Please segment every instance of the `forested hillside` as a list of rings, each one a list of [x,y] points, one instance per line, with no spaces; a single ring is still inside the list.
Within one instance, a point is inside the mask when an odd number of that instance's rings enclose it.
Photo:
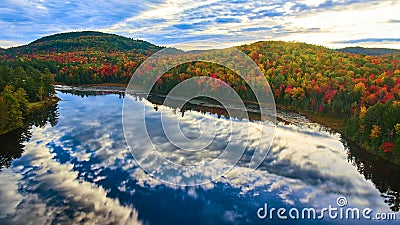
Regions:
[[[400,163],[400,115],[399,111],[400,91],[400,53],[381,56],[374,56],[376,52],[382,53],[383,50],[362,50],[374,52],[374,54],[354,54],[334,50],[319,46],[301,43],[274,41],[266,41],[236,47],[252,58],[258,65],[270,83],[277,104],[299,110],[348,120],[343,131],[346,137],[358,143],[365,148],[390,160]],[[27,71],[29,65],[45,74],[54,74],[55,81],[66,84],[128,83],[136,68],[148,57],[161,48],[146,42],[98,32],[77,32],[55,35],[42,38],[26,46],[6,50],[0,53],[2,64],[10,65],[14,68],[20,67]],[[229,69],[209,63],[195,62],[177,67],[166,73],[158,83],[157,91],[166,92],[180,81],[195,76],[211,76],[225,81],[237,90],[244,100],[250,96],[248,86]]]
[[[338,49],[338,51],[342,52],[346,52],[356,54],[360,54],[376,56],[383,55],[398,53],[400,52],[400,50],[396,49],[380,48],[372,48],[354,47],[345,47],[347,48]]]
[[[322,47],[303,43],[295,43],[268,41],[238,47],[256,62],[270,83],[277,104],[281,106],[288,106],[300,111],[326,115],[332,118],[346,119],[345,126],[342,131],[348,139],[356,142],[365,149],[398,163],[400,163],[400,61],[397,54],[384,56],[384,57],[343,53]],[[228,69],[214,64],[198,62],[183,65],[168,71],[157,84],[156,90],[166,93],[175,85],[181,81],[194,76],[209,76],[218,78],[225,81],[237,90],[240,96],[245,99],[250,100],[249,87],[235,73]]]
[[[141,40],[136,40],[117,35],[91,31],[84,31],[82,32],[74,32],[57,34],[43,37],[27,45],[13,48],[7,49],[7,54],[15,54],[17,55],[21,53],[28,54],[48,52],[55,53],[53,52],[58,52],[62,53],[67,51],[72,52],[93,50],[106,52],[121,51],[132,51],[136,53],[141,53],[146,54],[146,53],[158,51],[161,48],[148,42]]]
[[[120,83],[127,83],[135,69],[149,56],[162,48],[144,41],[136,40],[112,34],[108,34],[97,32],[85,31],[87,32],[77,32],[58,34],[42,38],[24,46],[8,49],[2,53],[2,57],[3,61],[11,61],[15,64],[22,66],[27,65],[26,60],[29,64],[42,71],[47,68],[51,73],[55,74],[55,81],[67,84],[90,84],[107,82]]]
[[[25,115],[27,112],[27,107],[30,102],[34,102],[43,101],[50,97],[54,94],[54,75],[47,70],[46,69],[42,72],[30,66],[26,68],[8,65],[1,65],[0,68],[0,134],[2,134],[17,128],[22,127]]]

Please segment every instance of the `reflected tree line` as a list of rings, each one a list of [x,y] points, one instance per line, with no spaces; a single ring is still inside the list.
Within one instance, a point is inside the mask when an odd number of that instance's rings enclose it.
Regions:
[[[195,111],[200,112],[203,114],[209,113],[217,115],[218,118],[230,118],[228,112],[221,103],[210,98],[204,97],[205,98],[200,97],[200,98],[191,99],[191,101],[184,103],[182,108],[178,109],[182,100],[170,101],[170,105],[165,105],[174,109],[178,114],[178,110],[183,117],[186,111]],[[117,90],[95,90],[85,91],[74,89],[69,89],[65,90],[58,90],[62,93],[69,93],[84,98],[92,96],[97,96],[114,94],[119,96],[120,99],[125,98],[125,92]],[[137,94],[135,96],[137,101],[147,100],[154,104],[154,108],[157,112],[159,105],[164,105],[165,97],[161,95],[155,94],[150,94],[147,98],[143,95]],[[259,107],[254,104],[245,104],[247,108],[253,110],[246,113],[249,119],[251,121],[256,121],[260,120],[261,116],[259,112]],[[244,117],[237,119],[243,119]]]
[[[400,168],[393,164],[385,160],[378,158],[362,149],[355,144],[351,142],[342,139],[342,143],[346,146],[348,157],[348,161],[354,165],[357,169],[359,173],[363,175],[367,180],[371,180],[380,192],[382,197],[386,198],[385,202],[388,204],[392,211],[396,211],[396,212],[400,210],[400,180],[397,178],[400,173]]]
[[[398,178],[398,174],[400,174],[400,168],[392,163],[367,152],[359,147],[354,143],[341,139],[342,142],[346,148],[348,156],[348,161],[356,167],[359,173],[363,175],[367,180],[371,180],[380,192],[382,197],[386,199],[385,201],[389,206],[392,211],[400,211],[400,181]],[[215,114],[220,118],[229,118],[229,113],[219,102],[204,98],[205,99],[197,99],[199,104],[194,104],[187,101],[179,111],[183,117],[186,111],[196,111],[204,114],[208,113]],[[257,106],[249,104],[246,104],[246,108],[251,110],[247,112],[250,121],[260,121],[260,114],[257,110]],[[150,95],[147,100],[155,104],[154,109],[158,111],[158,105],[162,105],[165,98],[157,95]],[[277,121],[286,125],[293,123],[283,118],[279,118],[278,116]],[[337,133],[328,128],[326,129],[322,129],[332,134]],[[214,108],[207,105],[202,105],[207,103],[215,106]],[[170,107],[176,109],[175,105],[167,105]],[[139,96],[137,99],[142,100]],[[308,124],[301,124],[306,126]]]
[[[119,95],[120,100],[121,99],[125,97],[125,93],[124,91],[112,90],[101,90],[103,91],[95,90],[90,91],[84,90],[86,91],[71,89],[67,89],[69,90],[58,90],[62,93],[69,93],[84,98],[92,96],[97,96],[114,94]]]
[[[400,181],[398,178],[398,174],[400,174],[400,168],[394,164],[365,151],[352,142],[342,139],[342,142],[347,149],[348,161],[356,167],[359,173],[363,175],[367,180],[371,180],[380,192],[382,197],[386,198],[385,202],[388,204],[392,211],[400,211]],[[209,103],[210,99],[201,99],[200,104],[192,104],[189,102],[185,104],[179,112],[184,116],[185,111],[190,111],[192,110],[200,112],[204,114],[207,113],[217,114],[219,119],[222,117],[229,118],[228,112],[222,105],[215,101],[211,101],[212,105],[216,105],[216,107],[212,107],[201,105],[202,101]],[[155,109],[156,111],[159,105],[163,105],[164,97],[156,95],[150,95],[148,99],[151,102],[155,104]],[[260,113],[249,111],[248,114],[250,121],[254,121],[260,120]],[[277,121],[287,125],[292,123],[284,118],[277,118]],[[246,105],[247,108],[258,108],[252,105]],[[327,129],[331,134],[336,133],[331,130]],[[168,106],[173,108],[175,106]]]
[[[32,111],[27,114],[23,126],[17,129],[3,135],[0,135],[0,142],[2,146],[0,148],[0,171],[11,166],[13,160],[18,158],[22,156],[25,147],[24,143],[30,140],[31,136],[31,132],[30,131],[33,126],[38,127],[43,127],[49,125],[53,127],[57,124],[58,120],[58,104],[57,103],[38,109]]]
[[[170,100],[168,105],[165,106],[174,109],[175,114],[179,112],[183,117],[185,114],[185,112],[191,111],[195,111],[204,114],[210,113],[211,114],[215,114],[218,118],[222,118],[229,119],[231,115],[224,105],[217,101],[213,99],[206,97],[197,97],[189,101],[177,100]],[[257,121],[261,120],[261,115],[260,110],[258,105],[254,104],[245,104],[245,106],[248,111],[244,113],[234,113],[236,119],[243,119],[247,118],[251,121]],[[147,100],[154,104],[155,104],[154,108],[157,112],[159,105],[164,105],[165,97],[158,95],[152,94],[148,96]],[[240,112],[240,109],[236,110]],[[140,98],[137,100],[141,100]],[[242,115],[242,117],[239,116]]]

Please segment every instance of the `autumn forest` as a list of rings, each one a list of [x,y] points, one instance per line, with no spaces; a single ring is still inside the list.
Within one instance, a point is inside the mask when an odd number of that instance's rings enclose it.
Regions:
[[[328,120],[341,120],[344,124],[339,129],[346,139],[356,143],[364,149],[372,153],[400,165],[400,53],[396,51],[383,51],[381,55],[376,49],[372,55],[365,51],[358,55],[354,48],[351,53],[344,50],[340,51],[305,43],[274,41],[265,41],[236,47],[255,61],[269,82],[277,105],[308,114],[324,116]],[[45,37],[24,46],[0,50],[0,100],[1,104],[0,115],[0,129],[2,133],[21,125],[28,103],[42,101],[54,95],[53,83],[72,85],[110,83],[127,84],[135,71],[143,61],[154,53],[163,48],[144,41],[127,38],[120,36],[95,32],[74,32]],[[234,88],[244,100],[251,100],[248,85],[233,72],[227,68],[209,63],[195,62],[178,66],[164,74],[154,90],[162,93],[166,92],[181,81],[196,76],[210,76],[224,81]]]

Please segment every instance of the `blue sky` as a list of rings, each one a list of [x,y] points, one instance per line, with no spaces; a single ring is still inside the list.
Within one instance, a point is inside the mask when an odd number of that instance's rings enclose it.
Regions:
[[[265,0],[261,1],[241,0],[212,0],[190,1],[178,0],[151,0],[147,1],[131,0],[69,0],[65,1],[53,0],[1,0],[0,5],[0,47],[9,47],[28,43],[46,35],[63,32],[71,31],[94,30],[119,34],[124,36],[147,40],[153,43],[166,46],[187,41],[215,41],[224,43],[228,45],[237,45],[262,40],[274,40],[297,41],[312,43],[334,48],[349,46],[379,47],[400,48],[400,1],[372,0],[301,0],[297,1],[281,0]]]

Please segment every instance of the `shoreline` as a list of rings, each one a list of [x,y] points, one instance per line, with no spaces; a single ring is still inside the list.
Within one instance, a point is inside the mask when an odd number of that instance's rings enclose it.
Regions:
[[[30,113],[33,111],[35,111],[47,106],[57,103],[60,99],[56,96],[52,96],[54,97],[50,97],[45,100],[36,102],[29,102],[26,107],[26,112],[24,113]],[[0,131],[0,136],[5,135],[22,127],[13,127],[3,131]],[[24,126],[26,122],[24,117],[23,127]]]
[[[323,125],[323,126],[343,135],[342,133],[342,129],[344,125],[345,120],[340,118],[328,115],[317,114],[309,111],[304,110],[300,110],[293,107],[282,105],[276,105],[276,108],[280,110],[294,112],[298,114],[302,115],[309,119],[312,122],[319,123],[317,124]]]
[[[27,108],[27,113],[43,108],[43,107],[51,105],[57,103],[60,99],[56,96],[52,96],[54,97],[50,97],[47,99],[42,101],[36,102],[28,103]]]
[[[372,157],[377,158],[386,162],[391,166],[394,166],[400,168],[400,164],[396,163],[392,161],[388,158],[382,156],[372,149],[368,149],[361,146],[361,144],[357,142],[352,140],[344,135],[342,130],[347,118],[345,117],[340,118],[332,116],[316,114],[311,112],[292,108],[293,107],[282,106],[280,105],[276,107],[282,109],[280,110],[291,111],[297,113],[306,117],[311,121],[319,124],[336,132],[340,134],[345,141],[361,150],[366,154],[368,154]]]
[[[75,87],[122,87],[126,88],[128,85],[129,84],[119,83],[105,83],[87,84],[65,84],[57,82],[53,84],[56,85],[70,86]]]

